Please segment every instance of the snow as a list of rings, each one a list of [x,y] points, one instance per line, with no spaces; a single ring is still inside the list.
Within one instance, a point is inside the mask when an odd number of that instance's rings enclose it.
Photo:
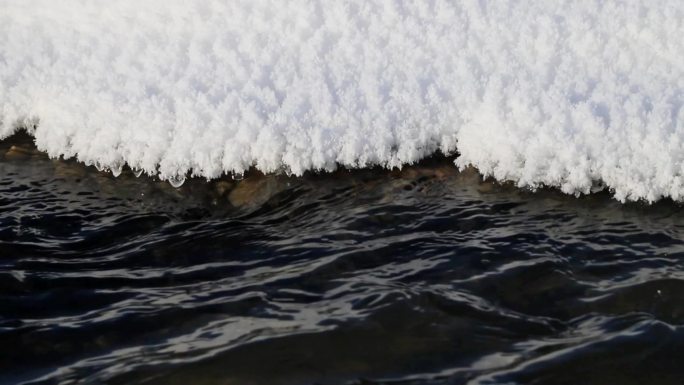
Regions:
[[[0,0],[0,138],[26,127],[35,137],[38,147],[53,156],[69,157],[117,171],[123,164],[177,182],[187,174],[213,178],[255,167],[265,172],[303,173],[308,170],[332,170],[337,167],[402,166],[438,152],[458,154],[458,167],[474,166],[487,176],[513,181],[522,187],[555,186],[570,194],[588,193],[599,184],[609,187],[618,200],[684,199],[684,38],[684,2],[673,0],[474,1],[412,0],[209,0],[194,2],[175,0]]]

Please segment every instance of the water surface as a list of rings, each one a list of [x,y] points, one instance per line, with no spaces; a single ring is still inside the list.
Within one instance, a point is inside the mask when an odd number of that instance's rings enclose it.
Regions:
[[[684,214],[680,205],[670,201],[622,205],[605,192],[577,198],[552,190],[529,191],[485,181],[473,171],[458,172],[450,159],[435,158],[402,170],[341,171],[294,178],[253,174],[240,181],[190,179],[180,188],[125,170],[118,178],[71,161],[51,160],[35,152],[28,137],[16,136],[0,143],[0,332],[0,383],[53,384],[679,384],[684,378],[681,353],[684,349]]]

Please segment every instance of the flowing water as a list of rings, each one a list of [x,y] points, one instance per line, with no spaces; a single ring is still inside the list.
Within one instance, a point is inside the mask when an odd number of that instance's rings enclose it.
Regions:
[[[620,204],[607,191],[577,198],[552,190],[529,191],[482,180],[475,171],[457,171],[451,159],[435,158],[400,171],[372,170],[343,171],[299,177],[248,175],[242,180],[188,180],[179,189],[125,169],[119,177],[71,161],[51,160],[35,151],[29,138],[19,135],[0,143],[0,273],[0,383],[61,384],[669,384],[681,384],[684,377],[681,353],[684,349],[684,217],[681,205],[672,202]]]

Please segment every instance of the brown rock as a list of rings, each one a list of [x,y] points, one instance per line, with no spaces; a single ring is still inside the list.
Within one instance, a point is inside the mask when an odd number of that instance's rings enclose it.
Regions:
[[[37,156],[43,157],[46,155],[36,149],[17,145],[12,145],[9,150],[5,154],[5,159],[10,160],[17,161],[22,160],[26,160],[32,157]]]
[[[272,197],[285,188],[285,183],[281,181],[276,177],[272,176],[253,176],[245,179],[239,182],[235,188],[229,193],[229,200],[232,205],[236,207],[257,207],[267,202]]]
[[[57,177],[69,179],[83,178],[87,174],[87,170],[85,166],[79,163],[71,161],[66,161],[62,159],[53,159],[52,162],[55,168],[54,170],[56,178]]]
[[[221,180],[215,183],[215,190],[217,195],[221,197],[222,196],[223,196],[233,189],[234,185],[234,183],[229,181],[223,180]]]

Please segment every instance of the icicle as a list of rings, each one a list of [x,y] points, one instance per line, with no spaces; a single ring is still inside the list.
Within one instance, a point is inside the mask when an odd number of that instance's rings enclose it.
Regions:
[[[184,176],[173,176],[168,179],[168,181],[174,188],[178,188],[182,186],[184,183],[186,179],[186,177]]]
[[[121,175],[123,168],[123,164],[120,162],[116,162],[110,169],[111,172],[114,177],[117,177]]]

